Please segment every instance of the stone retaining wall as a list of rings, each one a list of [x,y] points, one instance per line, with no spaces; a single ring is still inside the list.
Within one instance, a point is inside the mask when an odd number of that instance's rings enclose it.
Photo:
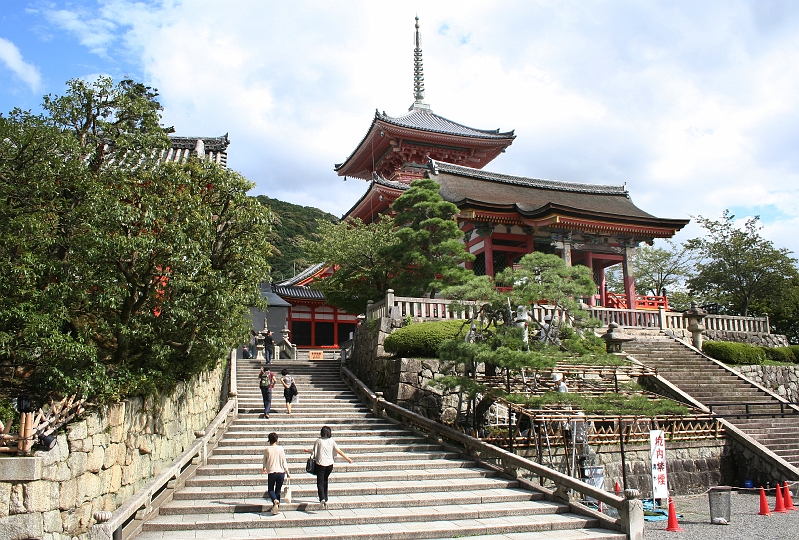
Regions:
[[[799,403],[799,365],[793,366],[744,365],[731,367],[749,379],[761,385],[791,402]]]
[[[172,394],[160,398],[134,399],[90,410],[79,420],[68,425],[66,431],[57,436],[57,445],[51,451],[38,451],[28,458],[0,457],[0,538],[7,540],[22,540],[30,538],[45,540],[87,539],[95,511],[103,510],[112,511],[169,464],[195,440],[194,430],[204,430],[220,410],[222,384],[226,370],[221,366],[178,385]]]
[[[705,330],[704,335],[708,340],[745,343],[759,346],[770,347],[785,347],[790,345],[786,335],[759,333],[739,332],[719,330]]]

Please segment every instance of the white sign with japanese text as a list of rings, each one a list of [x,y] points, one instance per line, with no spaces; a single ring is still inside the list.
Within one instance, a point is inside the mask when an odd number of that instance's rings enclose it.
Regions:
[[[652,468],[653,498],[658,499],[664,499],[668,498],[666,462],[664,430],[650,430],[650,451]]]

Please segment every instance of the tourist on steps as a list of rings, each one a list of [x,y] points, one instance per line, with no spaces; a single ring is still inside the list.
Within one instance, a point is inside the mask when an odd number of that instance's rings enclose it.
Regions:
[[[269,367],[262,367],[259,374],[259,385],[262,395],[264,410],[263,417],[268,419],[271,412],[271,405],[273,390],[276,381],[274,376]]]
[[[267,331],[266,335],[264,337],[264,352],[266,360],[266,364],[271,364],[273,357],[274,357],[275,345],[274,339],[271,331]]]
[[[281,382],[284,388],[284,396],[286,403],[287,414],[291,414],[292,402],[294,398],[298,394],[296,385],[293,378],[289,373],[288,370],[284,368],[281,373],[282,375]]]
[[[303,451],[310,454],[315,463],[315,473],[317,477],[317,488],[319,500],[323,508],[326,509],[328,500],[328,479],[333,469],[335,453],[337,453],[350,463],[354,461],[346,455],[338,446],[332,438],[332,432],[330,427],[325,426],[321,429],[320,438],[315,441],[312,451],[306,449]]]
[[[269,446],[265,449],[263,459],[263,474],[267,474],[268,486],[268,492],[273,504],[271,511],[273,515],[279,513],[280,496],[285,477],[292,477],[289,473],[284,448],[277,445],[278,439],[278,435],[274,432],[268,434]]]

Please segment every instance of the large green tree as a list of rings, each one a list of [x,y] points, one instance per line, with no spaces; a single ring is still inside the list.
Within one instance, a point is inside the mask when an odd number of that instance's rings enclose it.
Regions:
[[[472,273],[460,265],[474,258],[464,247],[463,234],[454,218],[458,211],[454,204],[443,200],[439,192],[439,185],[432,179],[414,180],[408,189],[393,203],[392,209],[396,214],[393,220],[397,226],[397,243],[387,247],[385,251],[386,256],[400,263],[405,270],[394,277],[392,285],[399,294],[410,296],[421,296],[428,293],[432,297],[444,287],[465,281]]]
[[[392,278],[403,269],[399,262],[385,255],[386,246],[396,245],[397,236],[392,219],[385,219],[365,225],[360,219],[355,219],[336,224],[320,221],[316,238],[303,243],[303,248],[311,261],[328,263],[334,267],[333,275],[313,283],[313,287],[323,291],[327,302],[351,313],[363,313],[369,300],[378,301],[384,297],[391,284]]]
[[[64,96],[46,96],[42,115],[16,110],[0,118],[0,245],[0,372],[5,390],[38,394],[77,392],[97,400],[114,399],[126,394],[144,394],[165,388],[218,362],[229,348],[244,339],[248,328],[248,306],[261,302],[257,284],[267,277],[269,211],[245,194],[254,186],[232,170],[194,159],[184,164],[164,163],[158,158],[169,145],[168,130],[160,125],[160,107],[154,90],[129,80],[116,84],[102,77],[95,82],[69,81]]]
[[[775,247],[773,243],[760,235],[759,217],[750,218],[745,221],[743,228],[738,228],[734,220],[735,216],[725,210],[720,220],[713,220],[700,216],[696,218],[700,225],[707,230],[707,236],[686,242],[686,246],[697,251],[702,258],[697,267],[697,274],[687,281],[689,288],[702,296],[716,300],[723,311],[733,314],[748,315],[752,307],[766,303],[780,295],[797,275],[796,260],[788,249]]]

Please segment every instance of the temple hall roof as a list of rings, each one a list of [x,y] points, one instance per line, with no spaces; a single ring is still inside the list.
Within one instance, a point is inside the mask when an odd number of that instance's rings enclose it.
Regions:
[[[323,270],[328,266],[327,263],[317,263],[317,264],[310,266],[298,274],[288,279],[274,285],[275,292],[277,292],[277,288],[293,286],[303,282],[314,276],[314,275]]]
[[[227,151],[230,141],[227,134],[217,137],[169,136],[171,143],[171,147],[163,151],[160,157],[162,161],[184,162],[188,160],[190,156],[195,155],[220,164],[226,167],[227,163]]]
[[[461,211],[468,210],[490,212],[516,212],[523,218],[533,220],[558,215],[567,219],[598,220],[677,230],[685,226],[689,220],[659,218],[640,209],[633,203],[625,186],[600,185],[537,179],[495,173],[430,160],[430,177],[439,182],[441,195],[444,199],[457,205]]]

